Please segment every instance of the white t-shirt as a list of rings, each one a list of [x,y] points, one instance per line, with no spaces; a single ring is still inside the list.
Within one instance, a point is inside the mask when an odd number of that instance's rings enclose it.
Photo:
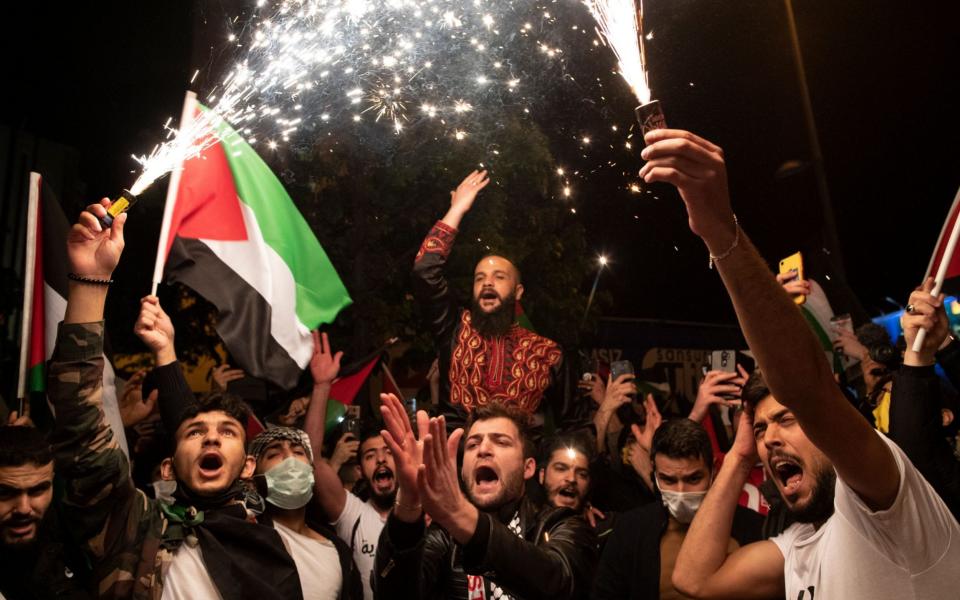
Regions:
[[[223,600],[207,570],[199,547],[183,543],[174,553],[170,566],[163,579],[163,587],[162,600]]]
[[[279,534],[288,552],[294,560],[300,580],[304,600],[336,600],[340,591],[343,579],[338,552],[332,542],[328,540],[320,541],[298,533],[274,520],[273,525]]]
[[[382,530],[386,521],[370,502],[364,502],[350,492],[346,492],[346,500],[344,508],[337,520],[332,523],[339,537],[347,543],[353,550],[353,557],[359,571],[363,585],[365,600],[374,600],[370,580],[374,565],[377,545]]]
[[[960,527],[938,495],[895,443],[881,435],[892,451],[900,474],[900,487],[893,505],[885,511],[871,511],[850,487],[837,478],[834,515],[817,531],[811,524],[794,524],[773,540],[785,558],[784,573],[787,600],[856,600],[860,599],[933,600],[957,598],[960,593]]]

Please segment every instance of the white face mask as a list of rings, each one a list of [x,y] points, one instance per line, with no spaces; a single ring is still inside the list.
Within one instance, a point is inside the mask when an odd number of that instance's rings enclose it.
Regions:
[[[662,502],[674,518],[681,523],[686,524],[690,523],[693,519],[703,500],[707,493],[706,491],[698,492],[678,492],[663,490],[661,489]]]
[[[280,508],[289,510],[298,509],[306,505],[313,496],[314,482],[313,467],[295,457],[289,457],[269,470],[264,474],[268,488],[266,501]]]
[[[159,501],[169,504],[174,504],[175,500],[173,495],[177,488],[177,484],[176,480],[158,480],[151,482],[154,489],[154,497]]]

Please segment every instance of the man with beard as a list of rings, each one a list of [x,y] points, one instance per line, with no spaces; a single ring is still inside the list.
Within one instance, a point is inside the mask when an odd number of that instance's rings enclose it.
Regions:
[[[250,411],[240,400],[225,394],[210,394],[197,401],[187,386],[173,349],[173,327],[154,296],[143,299],[135,331],[153,351],[158,365],[155,370],[161,415],[172,438],[172,454],[161,463],[161,478],[177,483],[173,505],[149,499],[133,485],[128,461],[119,447],[102,409],[104,310],[107,292],[124,245],[123,231],[127,213],[120,214],[107,229],[99,224],[111,204],[108,199],[88,207],[68,234],[69,286],[67,305],[48,373],[48,396],[57,417],[51,438],[57,474],[65,480],[64,519],[91,559],[95,589],[101,598],[161,598],[165,600],[224,598],[244,600],[299,599],[303,596],[295,563],[275,528],[258,523],[248,501],[246,480],[253,475],[256,463],[245,451],[245,428]]]
[[[539,472],[539,482],[543,489],[548,503],[553,506],[569,508],[577,512],[583,512],[588,508],[587,497],[590,491],[591,477],[590,469],[591,459],[586,446],[573,436],[557,436],[546,443],[543,453],[544,463]]]
[[[272,524],[280,534],[286,548],[296,562],[305,600],[359,600],[364,597],[363,586],[350,549],[329,527],[319,524],[308,509],[314,493],[314,468],[315,456],[308,436],[304,431],[289,427],[276,427],[261,432],[250,443],[249,453],[257,462],[255,478],[265,500],[265,511],[260,520]]]
[[[491,255],[483,257],[475,266],[471,308],[464,310],[453,301],[444,270],[462,219],[472,206],[478,193],[489,183],[486,171],[474,171],[465,178],[451,195],[450,207],[443,219],[437,222],[427,235],[416,257],[413,270],[414,294],[424,311],[439,356],[440,388],[440,411],[450,429],[463,425],[468,415],[476,408],[495,402],[516,407],[530,415],[537,414],[548,388],[551,396],[548,403],[562,428],[572,426],[575,419],[575,401],[565,398],[560,385],[555,385],[561,373],[562,351],[557,343],[519,326],[515,318],[516,307],[524,292],[520,273],[516,265],[503,256]]]
[[[730,296],[748,344],[764,374],[765,384],[756,375],[741,395],[748,406],[732,446],[683,543],[672,578],[677,591],[696,598],[785,598],[796,600],[819,598],[880,598],[919,599],[955,597],[960,580],[960,527],[930,485],[922,478],[899,447],[871,427],[841,392],[819,343],[791,299],[769,274],[767,265],[740,227],[730,205],[723,151],[712,143],[686,131],[663,129],[647,132],[642,157],[648,161],[639,174],[648,183],[663,181],[675,185],[685,203],[690,229],[702,238]],[[799,521],[776,538],[748,545],[726,555],[734,509],[758,453],[788,508]]]
[[[378,599],[522,599],[547,598],[554,600],[588,597],[597,558],[595,535],[581,517],[568,508],[540,507],[525,497],[525,481],[534,475],[536,462],[525,453],[525,415],[516,409],[493,404],[475,409],[466,433],[458,428],[448,437],[444,417],[430,418],[421,410],[417,415],[418,438],[414,434],[403,405],[394,395],[382,395],[382,411],[387,429],[382,435],[397,459],[399,487],[396,503],[381,537],[376,559],[375,584]],[[463,465],[458,479],[457,456],[460,440],[465,437]],[[424,521],[425,512],[433,521],[428,528]]]
[[[32,427],[22,426],[0,426],[0,597],[7,600],[68,598],[77,599],[91,597],[82,590],[77,560],[68,554],[69,546],[65,546],[52,503],[54,495],[54,460],[50,445],[39,431]]]
[[[689,419],[680,418],[666,422],[654,432],[650,448],[653,476],[660,498],[659,502],[650,503],[619,515],[612,534],[603,551],[592,595],[593,600],[617,599],[664,600],[681,598],[671,581],[677,556],[692,520],[712,483],[714,466],[712,443],[704,427]],[[739,505],[734,517],[731,535],[727,542],[727,552],[732,551],[742,545],[759,540],[764,517]]]
[[[397,487],[394,458],[379,431],[367,428],[361,430],[359,450],[361,471],[370,491],[370,497],[367,503],[345,489],[336,471],[324,460],[314,460],[315,491],[321,508],[334,527],[339,537],[349,544],[363,583],[365,600],[373,600],[371,576],[379,538],[395,499]],[[318,338],[310,368],[321,368],[326,374],[319,379],[315,378],[315,389],[305,417],[304,429],[312,441],[314,453],[318,455],[323,445],[324,423],[331,385],[339,372],[341,352],[333,353],[326,333]]]

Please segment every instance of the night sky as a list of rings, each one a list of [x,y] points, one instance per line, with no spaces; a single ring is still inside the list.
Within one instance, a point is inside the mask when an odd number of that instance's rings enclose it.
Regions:
[[[891,310],[887,295],[902,303],[919,280],[960,180],[960,123],[957,81],[960,70],[960,37],[956,33],[956,2],[915,3],[857,0],[795,0],[795,10],[847,279],[869,316]],[[3,39],[3,95],[0,122],[16,131],[26,131],[79,149],[86,197],[114,196],[132,182],[130,154],[146,152],[157,140],[166,117],[178,114],[188,80],[224,36],[219,12],[227,2],[168,0],[153,2],[23,3],[4,19],[11,34]],[[811,168],[778,177],[778,169],[790,160],[805,164],[810,158],[783,3],[776,0],[646,0],[647,24],[657,35],[648,47],[651,84],[672,126],[694,130],[725,148],[735,210],[771,265],[799,248],[811,257],[808,269],[814,278],[840,274],[835,256],[826,256],[818,239],[821,212]],[[603,307],[605,315],[729,322],[733,315],[716,275],[706,270],[707,252],[688,230],[682,206],[669,190],[654,190],[659,198],[622,192],[623,179],[601,172],[580,188],[595,197],[577,199],[593,250],[609,254],[614,262],[600,283],[613,302]],[[555,155],[575,154],[558,133]],[[550,106],[541,107],[541,126],[549,119]],[[610,104],[629,108],[629,98]]]

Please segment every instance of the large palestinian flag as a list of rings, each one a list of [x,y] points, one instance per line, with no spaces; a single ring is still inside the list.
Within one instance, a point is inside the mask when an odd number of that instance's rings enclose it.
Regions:
[[[32,267],[32,294],[25,292],[29,305],[23,325],[29,326],[25,333],[26,366],[24,393],[42,400],[31,403],[31,415],[39,425],[40,413],[47,408],[43,400],[46,389],[46,363],[52,356],[56,340],[58,324],[62,321],[65,313],[68,286],[66,242],[69,223],[53,191],[43,185],[41,175],[31,172],[28,201],[28,230],[27,267]],[[127,453],[127,445],[118,406],[114,372],[111,362],[105,358],[103,380],[103,408],[116,438],[122,449]],[[31,276],[24,279],[30,284]]]
[[[267,379],[287,389],[293,388],[312,355],[311,330],[323,323],[331,323],[340,310],[352,302],[330,260],[281,183],[262,159],[226,122],[213,116],[205,107],[197,105],[195,116],[215,119],[218,141],[183,164],[166,243],[166,280],[184,283],[215,305],[218,310],[217,332],[240,366],[252,376]]]

